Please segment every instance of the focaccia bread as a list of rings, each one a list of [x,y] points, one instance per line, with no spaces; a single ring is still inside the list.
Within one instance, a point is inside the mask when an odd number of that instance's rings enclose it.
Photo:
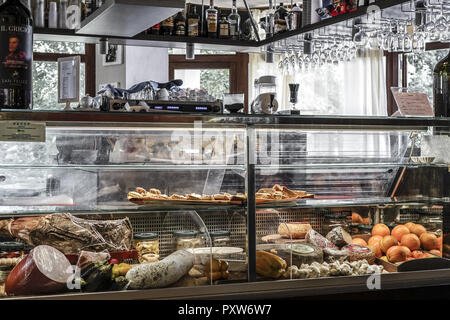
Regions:
[[[284,237],[286,238],[299,239],[304,239],[309,230],[313,230],[310,224],[309,223],[299,222],[292,222],[290,223],[281,223],[278,228],[278,233]]]

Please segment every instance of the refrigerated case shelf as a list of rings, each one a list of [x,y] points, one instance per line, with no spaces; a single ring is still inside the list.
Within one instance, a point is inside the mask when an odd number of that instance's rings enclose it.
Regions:
[[[54,125],[63,124],[67,126],[71,124],[82,127],[84,123],[91,128],[94,122],[96,126],[108,123],[113,124],[118,130],[121,123],[131,123],[135,124],[158,123],[167,125],[176,124],[190,124],[199,123],[216,126],[224,125],[229,126],[250,125],[281,129],[288,129],[295,126],[302,126],[306,127],[313,126],[318,130],[332,127],[341,128],[346,127],[352,130],[363,130],[393,127],[397,130],[426,130],[432,126],[450,126],[450,117],[411,117],[333,116],[316,116],[306,115],[302,116],[292,115],[263,115],[227,114],[221,115],[199,114],[149,113],[99,112],[53,111],[4,111],[0,112],[0,120],[17,120],[40,121]]]
[[[357,207],[365,206],[366,207],[376,207],[380,206],[385,207],[390,206],[390,207],[406,205],[429,206],[435,206],[450,205],[450,198],[413,197],[400,197],[396,198],[382,197],[375,197],[373,198],[333,199],[300,199],[296,201],[295,205],[274,205],[269,208],[288,209],[304,209],[327,208]]]
[[[77,209],[76,205],[72,206],[36,206],[22,207],[19,211],[12,206],[5,206],[0,203],[0,215],[15,216],[35,216],[53,213],[70,213],[74,215],[101,215],[120,214],[141,215],[168,212],[196,211],[200,213],[237,211],[246,214],[247,206],[245,203],[241,205],[229,205],[225,204],[211,205],[181,205],[175,206],[171,205],[165,206],[146,206],[123,202],[100,204],[91,209]],[[256,204],[256,210],[261,211],[269,209],[310,209],[333,208],[356,207],[392,207],[405,205],[423,207],[450,205],[450,198],[412,197],[400,197],[396,198],[382,197],[375,197],[371,198],[335,199],[300,199],[287,203]]]
[[[78,293],[30,297],[10,298],[12,299],[49,300],[71,300],[75,299],[84,300],[130,300],[137,299],[141,300],[160,299],[259,299],[279,299],[293,297],[306,297],[348,293],[355,293],[382,292],[386,290],[416,288],[432,286],[450,286],[450,269],[434,270],[396,273],[380,274],[380,288],[369,288],[368,283],[370,276],[353,276],[326,278],[278,281],[272,281],[269,286],[266,282],[261,282],[215,285],[194,287],[180,287],[146,290],[135,290],[116,292],[90,293]]]

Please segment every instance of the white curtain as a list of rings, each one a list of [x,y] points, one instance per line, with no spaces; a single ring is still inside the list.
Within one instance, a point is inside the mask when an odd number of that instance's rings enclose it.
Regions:
[[[386,86],[385,63],[382,52],[378,51],[366,51],[361,53],[359,57],[349,62],[345,62],[338,65],[327,65],[307,71],[296,71],[294,75],[283,75],[278,66],[281,57],[276,56],[274,63],[266,63],[263,54],[250,54],[249,77],[250,88],[249,93],[251,102],[255,97],[255,91],[253,85],[255,79],[265,75],[272,75],[277,77],[277,99],[281,110],[289,109],[289,92],[288,83],[300,83],[298,106],[303,114],[320,115],[351,115],[382,116],[387,115]]]

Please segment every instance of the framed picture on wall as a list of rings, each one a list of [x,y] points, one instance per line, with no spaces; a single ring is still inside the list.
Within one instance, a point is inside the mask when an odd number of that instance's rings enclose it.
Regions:
[[[108,48],[107,52],[103,57],[103,66],[108,66],[119,65],[123,64],[123,51],[124,49],[122,45],[108,44]]]

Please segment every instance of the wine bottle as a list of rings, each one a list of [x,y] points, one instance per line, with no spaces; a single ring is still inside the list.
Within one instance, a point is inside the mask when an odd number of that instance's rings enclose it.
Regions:
[[[2,44],[0,47],[0,109],[32,109],[32,66],[33,34],[32,19],[30,11],[22,4],[20,0],[8,0],[0,6],[0,41]]]
[[[220,20],[218,30],[219,28],[219,38],[224,39],[229,39],[230,37],[230,23],[225,15],[222,15]]]
[[[206,14],[207,28],[208,37],[213,38],[217,38],[218,14],[218,10],[214,8],[214,0],[210,0],[210,7],[206,10]]]
[[[230,35],[233,40],[238,40],[240,36],[240,16],[238,12],[236,4],[236,0],[233,0],[232,5],[232,10],[228,17],[228,20],[230,24]]]
[[[275,22],[274,20],[275,24],[274,30],[275,34],[281,32],[286,31],[287,29],[286,21],[285,19],[288,13],[284,6],[283,2],[280,2],[280,4],[276,11],[275,12],[275,18],[274,16]]]
[[[186,20],[184,16],[184,12],[181,11],[175,16],[174,21],[174,29],[173,34],[179,36],[185,36],[186,34]]]
[[[172,16],[168,18],[161,22],[160,30],[160,34],[166,36],[172,35],[174,27],[174,17]]]
[[[200,18],[198,14],[197,13],[197,9],[195,5],[193,5],[190,10],[190,12],[187,19],[187,35],[190,37],[197,37],[199,36]]]
[[[436,117],[450,117],[450,84],[449,80],[450,68],[450,51],[449,54],[437,63],[434,69],[433,95],[434,109]]]

